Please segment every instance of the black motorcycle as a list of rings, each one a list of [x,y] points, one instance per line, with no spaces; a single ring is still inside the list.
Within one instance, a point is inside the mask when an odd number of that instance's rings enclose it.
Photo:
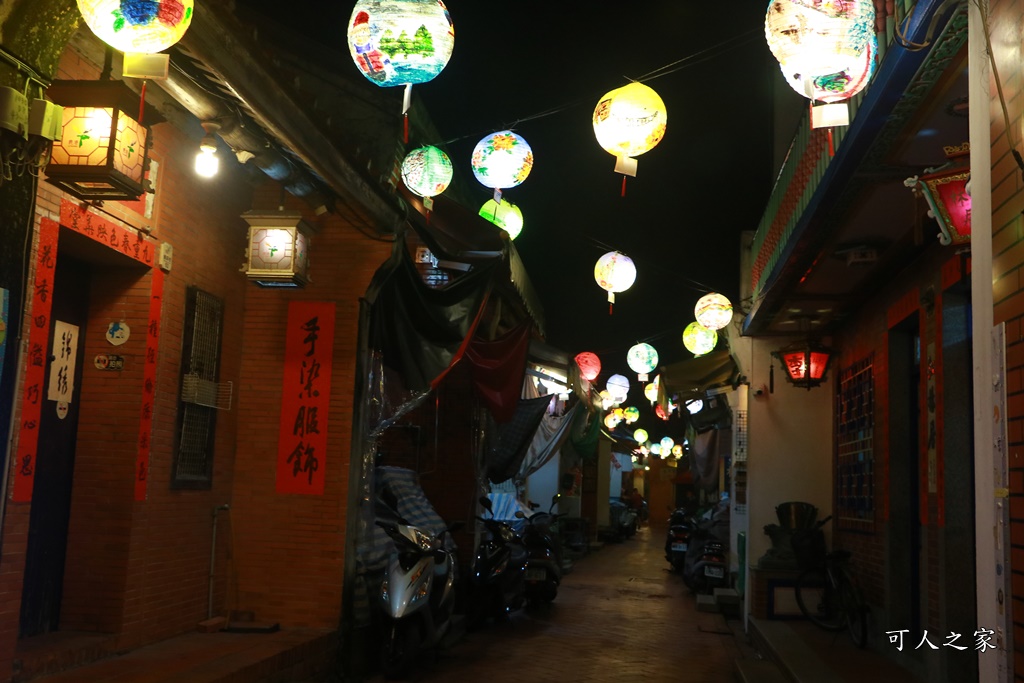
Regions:
[[[695,524],[684,508],[679,508],[671,513],[665,545],[665,558],[672,566],[675,571],[682,574],[684,570],[687,553]]]
[[[561,515],[552,512],[560,496],[556,493],[547,512],[535,512],[529,516],[520,510],[515,513],[516,518],[525,519],[527,523],[522,535],[527,551],[527,562],[525,572],[525,597],[532,601],[552,602],[556,597],[562,575],[561,554],[558,544],[554,539],[552,528]]]
[[[507,523],[493,518],[493,508],[489,498],[484,496],[480,498],[480,505],[491,514],[488,518],[477,516],[476,518],[485,528],[473,562],[471,574],[471,599],[467,622],[470,627],[478,626],[489,617],[503,619],[511,612],[522,607],[525,599],[527,551],[522,539]]]
[[[693,591],[699,593],[710,593],[717,587],[729,587],[727,550],[725,544],[714,536],[708,527],[698,522],[690,537],[683,570],[684,583]]]

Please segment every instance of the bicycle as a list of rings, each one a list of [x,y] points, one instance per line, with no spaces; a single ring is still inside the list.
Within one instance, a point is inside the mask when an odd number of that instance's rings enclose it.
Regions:
[[[848,568],[851,551],[841,550],[827,551],[821,527],[830,520],[830,515],[817,523],[813,529],[793,532],[792,544],[802,570],[797,579],[795,590],[796,602],[802,613],[813,623],[824,630],[837,632],[848,628],[853,643],[859,648],[865,647],[867,640],[867,623],[868,609],[861,592]]]

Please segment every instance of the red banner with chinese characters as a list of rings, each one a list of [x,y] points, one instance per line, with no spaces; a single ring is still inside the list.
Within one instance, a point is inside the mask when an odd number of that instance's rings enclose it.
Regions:
[[[149,266],[153,266],[156,246],[154,241],[133,230],[123,227],[63,198],[60,209],[60,224],[122,253]]]
[[[335,310],[334,302],[293,301],[289,305],[287,321],[276,483],[276,492],[323,495],[324,489],[327,440],[328,411],[331,392],[331,380]]]
[[[139,436],[135,470],[135,501],[142,501],[146,499],[155,397],[158,341],[164,281],[164,273],[158,268],[153,268],[152,275],[149,317],[146,336],[146,351],[143,374],[143,397],[140,413]]]
[[[22,401],[21,418],[16,461],[14,465],[14,478],[12,500],[16,502],[28,502],[32,499],[41,410],[44,397],[44,385],[46,361],[49,355],[49,338],[52,303],[52,291],[56,264],[59,223],[43,217],[40,223],[35,275],[31,301],[31,322],[28,336],[29,348]]]

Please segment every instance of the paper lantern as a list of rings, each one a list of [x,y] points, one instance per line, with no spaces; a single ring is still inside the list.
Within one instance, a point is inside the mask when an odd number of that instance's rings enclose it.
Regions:
[[[615,408],[612,412],[613,415],[615,415],[616,419],[620,421],[624,420],[625,418],[624,410],[621,408]]]
[[[704,407],[703,400],[699,399],[695,399],[690,401],[686,405],[687,409],[690,414],[696,414],[700,412]]]
[[[661,449],[663,453],[670,453],[672,450],[675,444],[674,440],[670,437],[666,436],[661,439],[660,442]]]
[[[631,406],[624,409],[624,418],[628,425],[635,422],[639,419],[640,415],[639,410],[635,407]]]
[[[351,57],[363,75],[378,86],[387,87],[425,83],[435,78],[447,64],[454,49],[454,27],[447,9],[443,3],[436,0],[359,0],[354,6],[348,25],[347,35]]]
[[[613,304],[615,300],[615,293],[626,291],[636,280],[636,269],[632,260],[618,251],[605,253],[597,262],[594,271],[595,280],[601,288],[607,291],[609,304]]]
[[[650,402],[655,403],[658,398],[658,387],[657,383],[650,383],[645,386],[644,391],[644,395]]]
[[[660,443],[652,443],[649,450],[651,454],[661,456],[661,448]]]
[[[611,413],[605,416],[604,421],[605,426],[610,430],[614,430],[618,425],[621,421],[615,414]]]
[[[769,48],[779,63],[786,81],[799,93],[812,100],[829,103],[849,99],[867,85],[874,70],[877,45],[873,0],[845,0],[841,2],[823,2],[819,0],[772,0],[768,7],[765,20],[765,32]]]
[[[733,315],[732,305],[728,298],[718,293],[710,293],[700,298],[695,305],[695,317],[697,322],[707,329],[717,330],[724,328],[732,321]]]
[[[592,381],[599,375],[601,368],[600,358],[595,354],[591,352],[582,352],[576,355],[575,360],[580,370],[582,376],[588,381]]]
[[[651,88],[641,83],[634,82],[605,94],[599,101],[593,113],[593,127],[599,145],[617,158],[615,170],[625,175],[635,176],[637,161],[632,158],[647,152],[658,144],[665,135],[667,114],[662,98]]]
[[[521,210],[515,205],[503,199],[499,205],[494,199],[490,199],[481,207],[479,214],[509,234],[509,238],[513,240],[521,233],[523,226],[523,216]]]
[[[432,197],[442,193],[449,185],[453,176],[453,168],[449,157],[439,148],[431,146],[426,146],[415,149],[404,158],[401,167],[401,171],[403,182],[410,191],[421,197]]]
[[[675,444],[671,450],[673,456],[677,459],[681,458],[683,454],[683,446],[680,444]]]
[[[615,400],[610,392],[605,390],[598,392],[602,402],[602,409],[605,410],[609,408],[615,404]]]
[[[78,7],[86,23],[96,36],[115,49],[123,52],[144,53],[154,53],[162,51],[178,42],[190,25],[193,13],[193,0],[77,0]]]
[[[654,407],[654,411],[656,416],[660,419],[666,421],[669,419],[669,414],[665,411],[660,403],[656,403]]]
[[[684,347],[696,356],[700,356],[712,351],[717,343],[717,331],[708,329],[696,321],[691,323],[686,327],[682,336]]]
[[[524,181],[531,171],[534,161],[532,150],[526,140],[509,130],[504,130],[490,135],[480,140],[474,149],[471,161],[473,173],[477,180],[486,187],[497,189],[515,187]]]
[[[648,373],[652,371],[657,367],[659,360],[658,353],[654,347],[646,343],[639,343],[630,348],[627,354],[627,364],[633,371],[638,373],[638,380],[645,383],[648,379]]]
[[[630,384],[629,380],[624,376],[619,374],[615,374],[608,378],[606,385],[606,389],[611,396],[617,403],[621,403],[628,395]]]
[[[633,437],[635,441],[639,444],[645,444],[648,440],[648,434],[646,430],[642,429],[638,429],[634,431]]]
[[[274,288],[292,288],[304,286],[309,280],[309,246],[313,228],[303,220],[299,212],[249,211],[240,216],[249,224],[249,235],[246,264],[242,267],[248,278],[261,287]]]

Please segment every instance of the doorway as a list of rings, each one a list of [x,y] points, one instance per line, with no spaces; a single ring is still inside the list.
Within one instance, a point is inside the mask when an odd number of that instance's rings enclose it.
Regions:
[[[88,264],[62,254],[56,265],[52,290],[52,308],[49,338],[49,355],[44,386],[47,390],[40,420],[20,615],[20,637],[29,637],[58,630],[59,626],[79,412],[87,319],[89,310],[91,269]]]

